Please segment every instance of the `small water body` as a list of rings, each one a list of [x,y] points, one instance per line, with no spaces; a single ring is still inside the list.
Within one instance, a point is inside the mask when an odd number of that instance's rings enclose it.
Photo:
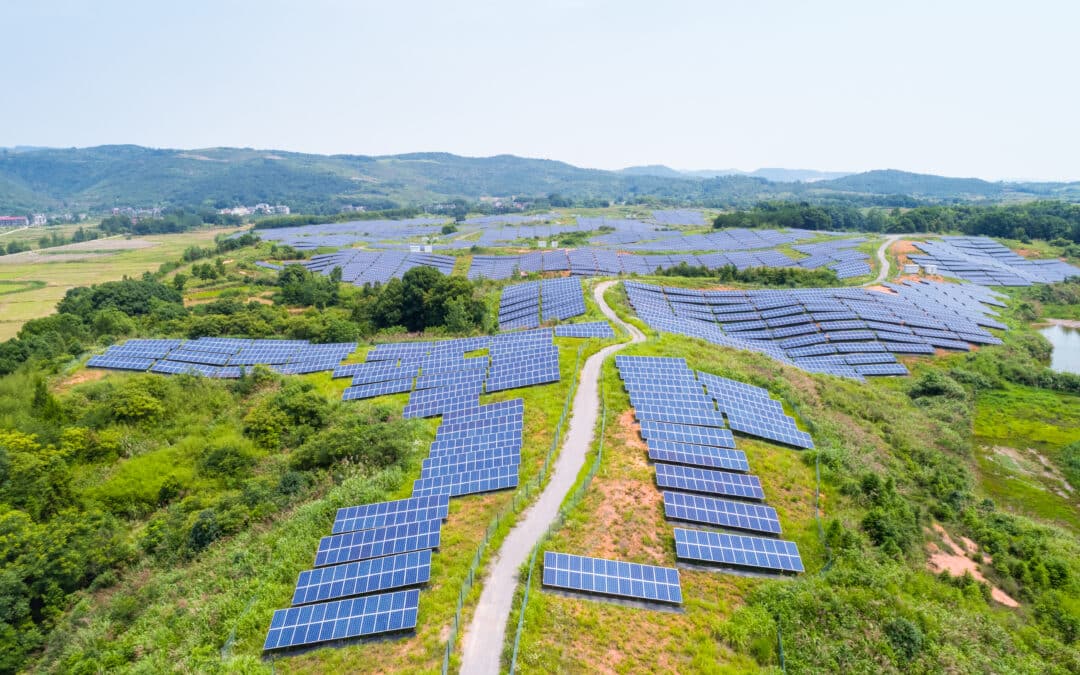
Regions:
[[[1040,329],[1040,333],[1052,343],[1053,349],[1051,367],[1054,371],[1080,374],[1080,328],[1057,325],[1051,325]]]

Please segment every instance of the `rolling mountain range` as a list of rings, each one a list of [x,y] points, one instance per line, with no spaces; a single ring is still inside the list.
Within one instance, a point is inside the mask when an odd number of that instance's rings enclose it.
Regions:
[[[700,206],[747,206],[764,199],[843,200],[865,205],[908,205],[914,200],[937,202],[978,201],[982,202],[1053,198],[1080,202],[1080,183],[1003,183],[964,178],[951,178],[889,170],[837,176],[809,170],[761,169],[749,174],[712,171],[684,173],[660,166],[611,171],[582,168],[558,161],[502,155],[477,159],[444,153],[417,153],[381,156],[306,154],[280,151],[227,148],[181,150],[124,145],[66,149],[22,147],[0,150],[0,213],[43,211],[100,211],[122,206],[208,205],[218,207],[264,202],[289,204],[295,210],[332,210],[346,203],[374,208],[429,205],[457,198],[473,201],[486,196],[540,196],[555,193],[576,199],[631,201],[647,197]]]

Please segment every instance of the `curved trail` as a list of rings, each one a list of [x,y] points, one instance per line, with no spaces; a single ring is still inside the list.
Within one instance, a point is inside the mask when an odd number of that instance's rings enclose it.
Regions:
[[[528,558],[537,542],[557,516],[561,504],[577,480],[594,437],[594,432],[600,409],[598,385],[602,362],[609,356],[629,344],[643,341],[645,337],[636,327],[622,322],[604,301],[603,294],[616,281],[605,281],[594,288],[594,298],[606,317],[631,334],[631,342],[606,347],[587,359],[581,369],[580,380],[574,399],[566,437],[546,488],[506,537],[489,568],[474,616],[464,635],[461,673],[469,675],[497,675],[500,671],[506,629],[519,576],[519,569]]]
[[[880,285],[888,278],[890,271],[890,264],[887,255],[887,251],[893,244],[904,236],[900,234],[888,235],[877,251],[877,257],[880,264],[879,273],[876,279],[863,285],[865,286],[876,285]]]

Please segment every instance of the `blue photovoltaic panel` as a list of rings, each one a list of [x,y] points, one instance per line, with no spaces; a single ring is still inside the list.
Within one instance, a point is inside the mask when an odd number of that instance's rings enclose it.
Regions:
[[[419,591],[415,589],[296,607],[275,611],[263,649],[268,650],[282,649],[344,639],[412,629],[416,626],[418,607]]]
[[[299,576],[292,601],[293,606],[374,593],[423,584],[430,580],[431,551],[426,549],[407,553],[303,571]]]
[[[635,415],[640,422],[646,420],[722,428],[726,426],[723,416],[720,412],[713,410],[697,410],[679,405],[647,404],[634,405]]]
[[[445,520],[448,514],[449,498],[441,495],[426,497],[416,497],[400,500],[379,502],[365,505],[348,507],[338,509],[332,529],[332,534],[391,526],[405,523],[432,520]]]
[[[559,337],[582,338],[614,338],[615,334],[609,323],[601,321],[599,322],[591,322],[585,323],[560,325],[555,327],[555,335]]]
[[[647,441],[649,458],[656,462],[662,462],[676,464],[682,464],[740,472],[749,472],[749,466],[745,453],[741,450],[680,443],[662,440],[651,439]]]
[[[731,432],[725,429],[658,422],[646,420],[640,423],[640,431],[643,438],[647,439],[668,440],[676,442],[732,448],[736,447]]]
[[[547,587],[674,604],[682,604],[681,584],[678,569],[580,556],[546,551],[544,555],[543,585]]]
[[[765,570],[795,573],[805,571],[795,542],[768,538],[674,528],[677,558],[684,560]]]
[[[781,528],[776,511],[772,507],[685,493],[665,491],[663,495],[664,499],[665,515],[670,519],[694,522],[723,527],[777,535],[781,533]]]
[[[403,393],[411,391],[413,386],[413,381],[411,378],[386,381],[347,387],[343,392],[342,400],[357,400],[397,393]]]
[[[154,364],[154,360],[149,358],[142,358],[102,355],[90,358],[87,362],[87,367],[91,367],[122,370],[142,371],[146,371]]]
[[[504,465],[488,469],[471,471],[457,474],[418,479],[414,483],[413,494],[418,496],[438,494],[446,494],[452,497],[512,488],[518,485],[518,465]]]
[[[658,487],[676,490],[705,493],[762,501],[765,497],[758,476],[684,466],[656,463],[655,467]]]
[[[428,548],[439,548],[442,520],[431,520],[333,535],[321,538],[317,551],[314,566],[317,567],[395,554]]]

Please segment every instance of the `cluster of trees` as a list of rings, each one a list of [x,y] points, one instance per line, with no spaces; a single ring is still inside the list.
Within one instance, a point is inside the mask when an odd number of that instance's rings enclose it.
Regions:
[[[188,376],[135,375],[85,383],[64,394],[52,394],[38,372],[0,378],[6,424],[0,435],[0,609],[0,672],[19,672],[48,639],[49,632],[70,607],[73,592],[112,587],[133,565],[164,569],[189,561],[220,539],[265,520],[304,499],[331,479],[327,468],[347,466],[352,475],[371,475],[406,461],[423,426],[374,405],[344,405],[317,391],[312,385],[258,368],[241,380],[229,383]],[[112,615],[113,630],[122,631],[139,610],[136,606],[122,616]],[[101,475],[101,481],[77,480],[87,474]]]
[[[389,208],[380,210],[357,211],[324,215],[315,213],[272,216],[257,220],[254,226],[255,229],[274,229],[332,222],[342,222],[387,219],[402,219],[415,217],[422,214],[422,210],[415,208]]]
[[[714,227],[789,227],[813,230],[831,230],[899,233],[937,233],[958,232],[966,234],[1008,238],[1026,241],[1030,239],[1060,240],[1063,244],[1080,243],[1080,205],[1057,201],[1036,201],[1027,203],[996,206],[956,205],[920,206],[906,210],[873,208],[866,210],[841,202],[814,204],[806,202],[761,202],[749,210],[720,214],[714,221]]]
[[[703,266],[693,266],[681,261],[679,264],[665,269],[658,267],[655,274],[662,276],[705,278],[722,282],[736,282],[776,287],[827,287],[836,285],[839,281],[834,270],[823,268],[810,270],[796,267],[777,268],[765,267],[757,267],[740,270],[733,264],[714,269]]]
[[[155,218],[142,218],[134,221],[126,215],[114,215],[103,219],[99,226],[102,231],[108,234],[134,234],[138,235],[180,233],[206,225],[220,225],[233,226],[242,224],[242,218],[232,214],[221,214],[211,208],[194,211],[183,208],[178,208],[162,212],[162,216]]]
[[[24,242],[14,240],[9,242],[8,242],[6,246],[0,244],[0,255],[13,254],[31,250],[30,245]]]

